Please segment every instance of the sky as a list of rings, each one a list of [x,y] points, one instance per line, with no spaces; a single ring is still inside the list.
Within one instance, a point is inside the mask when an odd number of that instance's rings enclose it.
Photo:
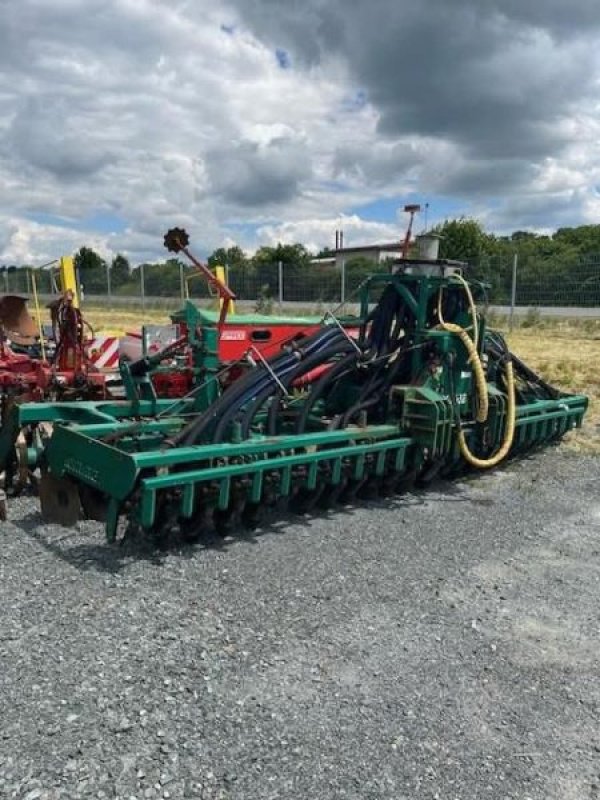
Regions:
[[[600,14],[595,0],[316,0],[0,0],[0,264],[40,264],[88,245],[108,259],[121,252],[133,263],[163,258],[162,235],[174,225],[188,229],[194,251],[205,256],[218,247],[238,244],[249,253],[262,245],[301,242],[314,251],[334,244],[336,228],[343,228],[346,246],[400,238],[406,225],[402,209],[406,203],[429,204],[416,228],[461,216],[476,217],[489,230],[500,234],[522,229],[547,232],[562,226],[600,223]]]

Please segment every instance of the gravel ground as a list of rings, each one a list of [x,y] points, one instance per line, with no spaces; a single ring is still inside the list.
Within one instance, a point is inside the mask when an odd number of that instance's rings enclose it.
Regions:
[[[600,797],[600,460],[555,449],[483,477],[388,501],[303,519],[279,519],[261,534],[154,552],[138,544],[109,548],[96,523],[82,523],[77,530],[42,524],[33,498],[12,501],[10,522],[1,525],[0,576],[0,797],[11,798],[287,798],[392,798],[578,800]]]

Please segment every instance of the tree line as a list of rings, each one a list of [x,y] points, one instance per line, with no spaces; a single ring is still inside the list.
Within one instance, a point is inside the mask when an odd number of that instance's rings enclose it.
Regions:
[[[517,303],[521,305],[596,305],[600,303],[600,225],[586,225],[574,227],[563,227],[550,234],[541,234],[519,230],[508,236],[496,236],[485,231],[477,221],[468,219],[446,221],[436,229],[443,237],[440,248],[440,256],[465,261],[471,264],[469,274],[472,279],[478,279],[487,284],[490,301],[505,304],[510,298],[514,265],[517,269]]]
[[[433,230],[440,235],[440,257],[469,263],[471,277],[488,284],[491,301],[505,302],[510,295],[514,257],[518,262],[519,285],[557,286],[556,302],[575,295],[583,287],[597,292],[600,303],[600,224],[561,228],[549,235],[518,230],[507,236],[498,236],[486,231],[477,220],[464,218],[445,221]],[[335,256],[335,251],[325,249],[313,255],[301,244],[279,244],[260,248],[251,256],[237,246],[216,249],[207,259],[208,267],[226,266],[229,285],[240,298],[255,299],[259,297],[277,299],[281,264],[285,300],[330,302],[340,299],[340,271],[329,262],[313,263],[313,259]],[[109,280],[111,293],[117,295],[139,295],[142,272],[147,296],[177,296],[187,288],[191,297],[207,297],[208,291],[204,279],[194,279],[194,267],[174,257],[161,262],[132,265],[124,255],[116,255],[108,264],[93,248],[83,247],[75,254],[75,264],[86,294],[106,294]],[[388,270],[390,265],[359,256],[345,261],[345,286],[347,298],[368,274]],[[38,292],[48,291],[48,271],[32,270],[37,274]],[[21,272],[20,268],[3,266],[0,272]]]

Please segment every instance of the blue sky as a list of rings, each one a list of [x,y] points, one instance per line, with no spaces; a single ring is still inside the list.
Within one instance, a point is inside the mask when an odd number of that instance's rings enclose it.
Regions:
[[[81,218],[62,218],[49,213],[39,212],[32,212],[28,215],[30,219],[40,225],[48,225],[68,229],[75,229],[83,232],[90,231],[100,234],[123,233],[127,226],[126,220],[119,216],[109,212],[95,211],[89,215]]]
[[[365,204],[361,204],[349,209],[349,213],[358,215],[366,221],[376,221],[393,224],[402,223],[404,205],[419,204],[421,209],[417,216],[417,227],[429,227],[447,219],[459,217],[464,213],[464,204],[452,198],[434,197],[430,200],[416,194],[409,193],[402,197],[382,198]]]

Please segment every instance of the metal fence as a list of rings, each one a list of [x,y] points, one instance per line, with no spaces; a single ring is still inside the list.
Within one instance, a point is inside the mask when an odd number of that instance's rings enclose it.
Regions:
[[[514,254],[511,259],[485,258],[474,260],[470,266],[469,275],[472,279],[479,280],[487,284],[490,303],[526,307],[554,306],[561,307],[600,307],[600,255],[595,254],[573,259],[558,260],[554,257],[546,258],[527,258]]]
[[[469,279],[483,283],[489,304],[513,308],[550,307],[600,309],[600,254],[562,262],[553,259],[527,258],[515,255],[509,257],[472,259],[466,268]],[[285,304],[327,307],[355,299],[360,285],[368,273],[363,264],[353,264],[350,260],[344,268],[314,264],[303,267],[278,263],[227,270],[227,281],[239,300],[267,312]],[[129,303],[144,306],[163,298],[166,305],[174,307],[187,296],[196,300],[209,300],[213,294],[202,277],[195,278],[193,269],[175,262],[169,262],[165,265],[148,265],[136,268],[119,283],[112,279],[108,269],[81,276],[84,298],[122,305]],[[55,278],[51,270],[34,270],[23,268],[0,269],[0,293],[32,295],[35,288],[42,297],[57,293]],[[372,265],[370,271],[388,271],[389,265]]]

